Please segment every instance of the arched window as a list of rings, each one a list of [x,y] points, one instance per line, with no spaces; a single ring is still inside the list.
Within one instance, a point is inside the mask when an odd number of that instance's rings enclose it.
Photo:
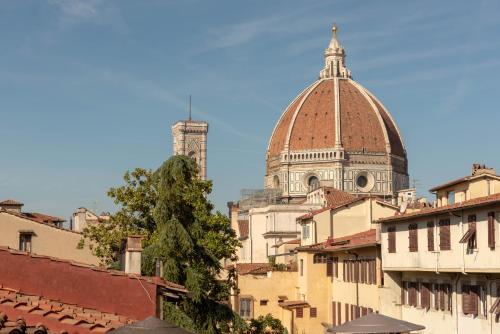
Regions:
[[[188,153],[188,157],[192,158],[196,163],[197,161],[196,157],[196,153],[195,151],[191,151]]]
[[[315,189],[319,188],[320,184],[319,179],[315,176],[311,176],[308,180],[309,191],[315,190]]]
[[[273,187],[277,189],[278,188],[280,187],[280,181],[278,176],[276,174],[273,178]]]

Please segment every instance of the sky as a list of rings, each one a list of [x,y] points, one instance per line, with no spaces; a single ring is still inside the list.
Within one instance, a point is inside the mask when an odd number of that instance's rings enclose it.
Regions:
[[[483,163],[500,171],[500,84],[500,1],[385,1],[321,1],[147,0],[0,0],[0,139],[2,143],[0,159],[0,199],[13,198],[25,203],[24,210],[48,213],[68,219],[76,208],[83,206],[98,212],[117,210],[106,194],[109,187],[121,185],[124,171],[139,167],[155,169],[172,154],[171,124],[187,117],[188,94],[193,95],[193,118],[209,122],[208,153],[208,176],[215,183],[211,199],[219,210],[227,212],[226,202],[238,199],[241,188],[262,188],[267,144],[275,124],[284,109],[301,90],[316,80],[323,65],[323,52],[331,37],[332,23],[337,22],[339,39],[346,50],[346,61],[354,79],[374,93],[390,111],[402,133],[408,153],[410,179],[415,181],[420,195],[429,195],[427,190],[434,185],[469,174],[473,162]]]

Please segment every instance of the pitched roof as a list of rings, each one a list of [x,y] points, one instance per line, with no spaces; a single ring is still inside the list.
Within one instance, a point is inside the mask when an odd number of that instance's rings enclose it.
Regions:
[[[297,250],[302,251],[312,251],[316,252],[321,251],[331,251],[344,250],[363,247],[372,246],[378,244],[377,237],[375,229],[371,229],[366,231],[342,237],[336,238],[330,238],[323,242],[311,245],[299,247],[298,246]]]
[[[351,199],[347,199],[330,206],[325,207],[320,209],[314,210],[308,213],[298,217],[297,220],[300,220],[312,218],[313,216],[317,214],[325,211],[338,209],[342,207],[347,207],[350,205],[366,199],[370,197],[363,196],[361,197],[355,197]]]
[[[483,178],[491,178],[495,179],[500,180],[500,176],[494,174],[488,173],[482,173],[480,174],[470,175],[447,182],[436,186],[428,190],[431,192],[435,192],[442,189],[447,188],[454,185],[467,181]]]
[[[20,205],[20,206],[24,205],[24,204],[18,201],[12,199],[8,199],[3,201],[2,202],[1,200],[0,205]]]
[[[476,198],[466,201],[462,202],[444,206],[431,208],[431,207],[424,208],[421,210],[398,215],[391,217],[383,218],[378,220],[379,223],[394,222],[402,221],[408,219],[419,217],[423,217],[431,215],[444,213],[454,211],[460,209],[464,209],[483,206],[492,204],[496,204],[500,203],[500,193]]]
[[[351,194],[337,189],[333,187],[323,187],[324,194],[326,202],[328,207],[338,205],[347,202],[351,201],[356,198],[355,196]]]
[[[0,209],[0,213],[4,213],[7,214],[32,221],[38,223],[54,228],[55,228],[71,233],[81,234],[82,233],[72,230],[66,229],[62,227],[55,225],[55,223],[63,222],[66,221],[56,217],[37,213],[19,213]],[[55,220],[50,220],[52,218]]]
[[[247,220],[238,220],[238,224],[239,234],[240,239],[243,239],[248,238],[249,234],[249,221]]]
[[[22,316],[29,323],[43,323],[50,330],[59,328],[55,320],[71,326],[70,334],[77,333],[81,334],[88,333],[92,325],[85,331],[83,324],[80,320],[89,317],[95,322],[107,320],[112,320],[110,328],[125,323],[130,319],[137,320],[156,314],[157,301],[156,297],[161,294],[174,297],[187,292],[183,286],[155,277],[148,277],[129,274],[64,260],[17,251],[0,246],[0,287],[7,295],[0,303],[0,311],[5,313],[10,317]],[[40,304],[47,304],[51,307],[45,310]],[[36,306],[43,310],[35,310]]]
[[[238,263],[231,265],[231,266],[236,269],[236,271],[239,275],[256,274],[265,274],[272,269],[271,265],[268,263]]]
[[[0,328],[5,329],[8,334],[11,330],[17,327],[26,328],[20,332],[28,333],[32,333],[38,328],[47,331],[48,328],[53,333],[62,331],[84,333],[103,333],[132,322],[137,319],[117,315],[112,313],[101,312],[95,309],[89,309],[35,295],[24,294],[14,290],[4,288],[0,288]],[[17,321],[6,321],[12,319]]]

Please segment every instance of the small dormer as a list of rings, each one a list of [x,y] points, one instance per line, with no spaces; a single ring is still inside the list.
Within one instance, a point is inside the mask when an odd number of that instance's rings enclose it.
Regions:
[[[24,204],[15,200],[11,199],[8,199],[1,202],[0,203],[0,210],[4,210],[10,212],[20,214],[22,209],[22,207]]]
[[[488,196],[493,194],[500,193],[500,176],[496,175],[495,169],[486,167],[485,165],[479,164],[473,164],[471,175],[434,187],[430,191],[436,194],[437,206],[439,207],[459,203],[480,197]]]

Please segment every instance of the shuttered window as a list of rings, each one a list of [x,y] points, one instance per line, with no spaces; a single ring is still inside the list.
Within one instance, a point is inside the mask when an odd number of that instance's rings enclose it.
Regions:
[[[396,251],[396,228],[394,227],[389,227],[388,230],[388,252],[391,253],[395,253]]]
[[[418,251],[418,225],[416,224],[411,224],[408,226],[409,236],[409,250],[410,252],[414,252]]]
[[[462,288],[462,309],[464,314],[470,314],[476,316],[478,315],[479,301],[479,286],[463,285]]]
[[[333,259],[334,265],[334,277],[337,278],[339,277],[338,264],[339,260],[338,257],[334,257]]]
[[[346,302],[345,307],[345,316],[346,320],[345,320],[346,322],[350,321],[349,312],[349,306]]]
[[[427,239],[428,251],[434,251],[434,221],[433,223],[432,221],[427,223]]]
[[[316,318],[317,316],[317,308],[315,307],[311,307],[310,310],[310,318]]]
[[[337,317],[338,324],[341,324],[342,323],[341,308],[341,303],[339,302],[337,302],[337,311],[338,319]]]
[[[299,318],[303,318],[303,308],[297,308],[296,311],[296,317]]]
[[[429,309],[430,307],[431,301],[430,284],[428,283],[422,283],[421,286],[421,292],[420,290],[421,298],[421,304],[422,308]]]
[[[477,247],[477,239],[476,220],[476,215],[469,215],[468,218],[468,230],[471,231],[472,236],[469,239],[467,245],[468,243],[468,249],[476,249]]]
[[[435,284],[433,285],[434,293],[434,309],[436,310],[447,311],[451,312],[452,310],[452,303],[451,296],[452,298],[451,285],[449,284]]]
[[[336,302],[332,302],[332,322],[333,326],[336,326],[337,324],[337,315],[336,306]],[[339,322],[338,324],[340,324]]]
[[[326,264],[326,276],[329,277],[333,277],[333,267],[334,269],[333,258],[331,257],[329,257]]]
[[[417,289],[418,284],[415,282],[409,282],[408,285],[408,305],[416,307],[418,306],[417,295],[418,287]]]
[[[494,250],[495,248],[495,213],[493,212],[489,212],[488,215],[488,245],[491,250]]]
[[[444,219],[446,220],[440,220],[439,224],[440,238],[440,250],[450,250],[451,248],[450,235],[450,223],[449,219]]]

